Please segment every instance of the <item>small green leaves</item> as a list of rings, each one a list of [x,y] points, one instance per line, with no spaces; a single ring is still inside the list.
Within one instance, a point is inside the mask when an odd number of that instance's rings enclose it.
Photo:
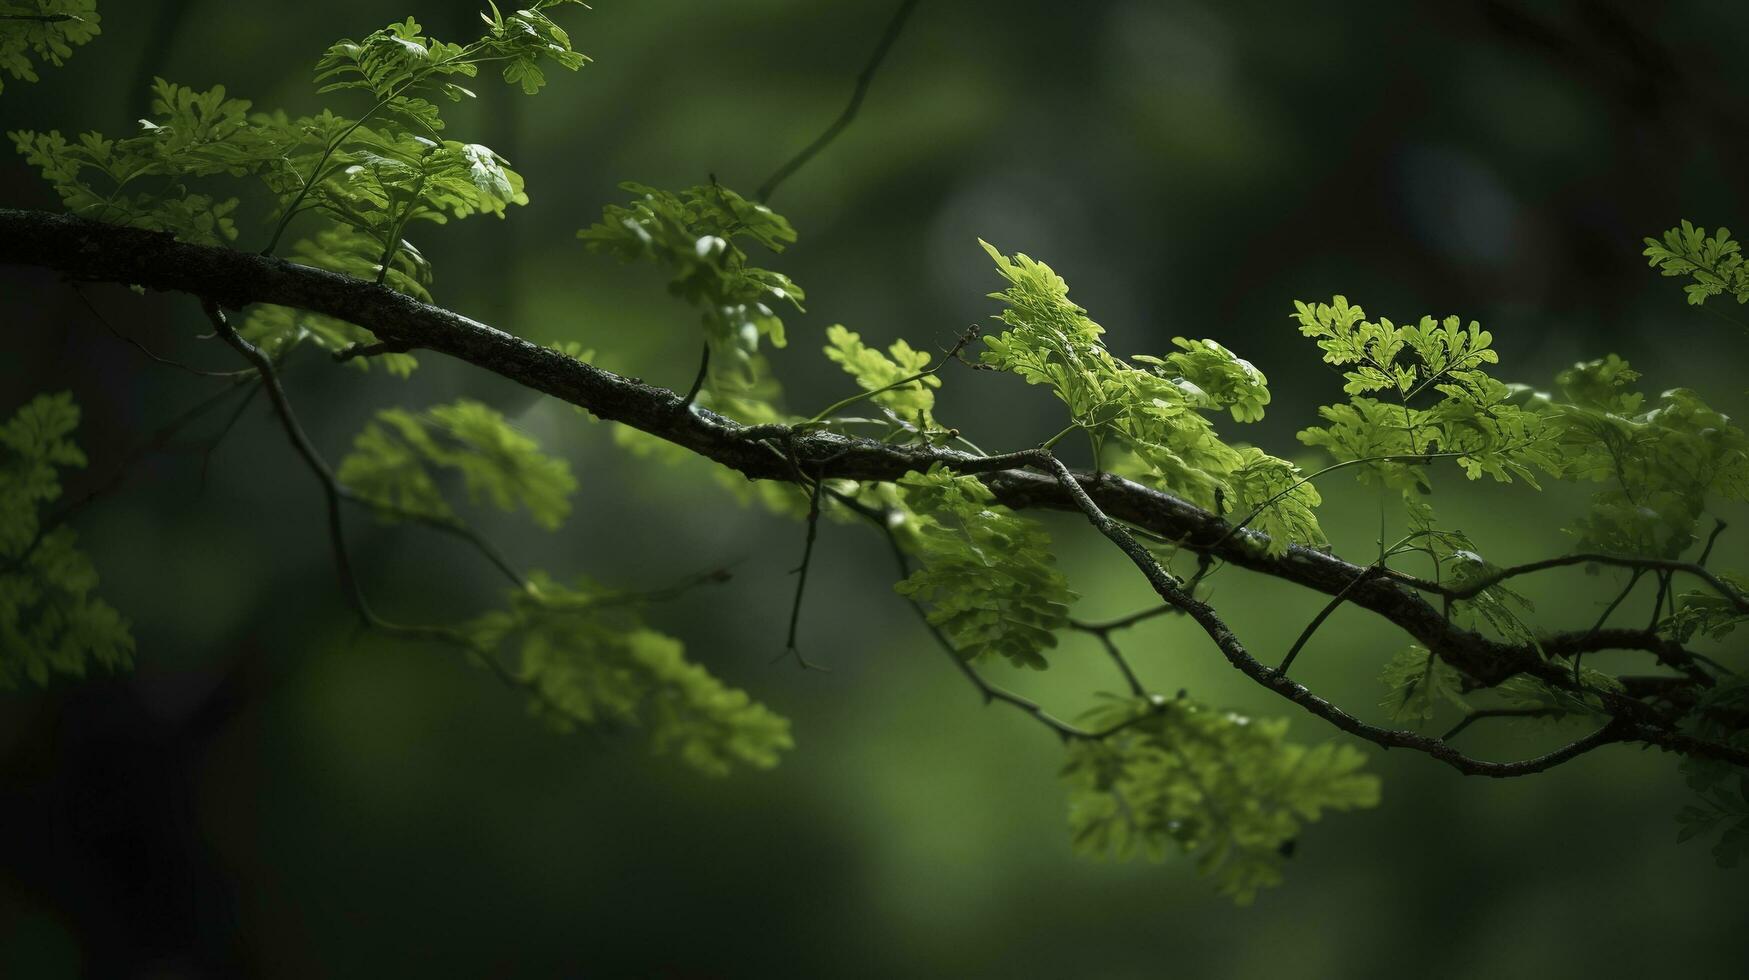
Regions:
[[[1311,510],[1320,498],[1308,484],[1289,491],[1298,474],[1292,464],[1253,449],[1230,446],[1218,437],[1206,413],[1228,410],[1240,421],[1259,420],[1270,397],[1263,374],[1216,342],[1175,339],[1180,350],[1165,357],[1137,356],[1134,364],[1111,355],[1101,340],[1104,330],[1068,297],[1068,286],[1050,267],[1023,254],[1008,256],[982,242],[1009,288],[990,295],[1006,304],[998,319],[1010,329],[986,339],[982,363],[1050,387],[1068,408],[1073,425],[1086,431],[1102,464],[1114,472],[1158,486],[1210,509],[1223,491],[1228,501],[1271,502],[1253,523],[1270,535],[1268,548],[1279,555],[1292,543],[1317,544],[1325,541]]]
[[[357,88],[388,104],[389,110],[431,129],[442,127],[435,119],[435,108],[412,93],[439,94],[452,101],[473,97],[474,93],[449,79],[453,77],[472,78],[478,74],[479,64],[502,63],[504,80],[533,95],[546,83],[540,62],[547,58],[562,68],[575,72],[590,60],[572,48],[568,34],[542,11],[565,5],[585,6],[578,0],[540,0],[506,16],[492,3],[490,13],[481,13],[488,33],[466,47],[426,37],[414,18],[382,28],[359,41],[345,40],[334,43],[318,62],[315,77],[322,93]]]
[[[1200,401],[1198,408],[1229,409],[1236,422],[1256,422],[1264,418],[1264,408],[1270,400],[1266,377],[1248,361],[1238,356],[1214,340],[1205,339],[1198,341],[1177,337],[1172,342],[1182,350],[1160,358],[1139,355],[1133,360],[1158,365],[1157,372],[1170,378]]]
[[[1350,402],[1319,409],[1328,425],[1299,432],[1301,442],[1326,449],[1341,463],[1363,463],[1356,476],[1409,493],[1431,489],[1424,465],[1438,458],[1454,458],[1470,480],[1487,475],[1500,483],[1520,479],[1536,487],[1535,471],[1557,472],[1559,466],[1543,418],[1516,403],[1514,390],[1492,378],[1481,366],[1498,363],[1490,334],[1473,321],[1466,326],[1459,317],[1423,317],[1415,324],[1400,327],[1388,319],[1367,320],[1364,310],[1338,294],[1329,304],[1295,303],[1301,334],[1316,340],[1327,363],[1342,367]],[[1428,406],[1412,404],[1423,393],[1443,396]]]
[[[566,461],[540,453],[537,442],[513,428],[501,414],[478,402],[464,399],[417,414],[398,409],[385,410],[356,437],[353,451],[342,462],[336,476],[359,496],[378,504],[384,517],[408,516],[451,521],[455,515],[435,483],[430,466],[459,472],[471,500],[486,497],[500,510],[511,511],[521,506],[539,526],[555,530],[570,513],[569,496],[577,486]]]
[[[1666,277],[1688,277],[1693,281],[1683,287],[1690,305],[1702,305],[1709,297],[1725,294],[1733,296],[1740,304],[1749,302],[1749,266],[1745,265],[1739,243],[1731,238],[1729,229],[1721,226],[1712,235],[1684,219],[1678,227],[1667,230],[1662,240],[1646,237],[1643,253],[1649,264]]]
[[[854,378],[865,392],[903,426],[918,432],[926,432],[938,428],[933,417],[934,389],[940,386],[940,378],[932,374],[917,377],[929,368],[931,358],[926,352],[916,351],[902,338],[891,344],[886,355],[862,343],[860,335],[840,325],[832,325],[827,330],[826,356]]]
[[[521,177],[493,149],[447,138],[435,97],[455,101],[474,94],[453,80],[475,76],[481,64],[502,65],[506,80],[531,93],[544,84],[543,61],[574,70],[587,61],[545,12],[577,0],[540,0],[506,15],[495,7],[484,18],[488,33],[466,46],[429,39],[413,19],[332,46],[316,66],[321,93],[360,90],[372,100],[356,120],[327,111],[296,119],[283,112],[251,112],[249,102],[228,97],[223,86],[200,92],[159,79],[154,86],[153,117],[141,121],[141,134],[117,141],[89,132],[72,142],[58,132],[9,134],[17,149],[53,184],[70,211],[83,217],[169,233],[189,242],[223,246],[239,237],[234,215],[239,198],[191,188],[190,179],[257,177],[278,202],[268,250],[275,251],[291,221],[309,214],[328,224],[298,246],[301,259],[428,299],[429,269],[407,235],[411,226],[487,214],[503,217],[510,206],[528,203]],[[280,311],[247,326],[245,335],[279,353],[306,337],[334,349],[372,341],[367,331],[323,318]],[[19,67],[5,57],[16,34],[16,22],[0,21],[0,67]],[[46,12],[90,7],[89,0],[38,0]],[[403,355],[390,355],[390,370],[404,375],[414,363]]]
[[[1376,807],[1380,796],[1378,777],[1359,772],[1366,758],[1352,746],[1327,744],[1311,748],[1285,741],[1286,720],[1257,720],[1208,708],[1191,701],[1138,698],[1113,701],[1089,713],[1084,721],[1097,729],[1126,726],[1103,739],[1079,740],[1070,745],[1063,776],[1070,790],[1070,822],[1075,850],[1089,855],[1125,858],[1141,852],[1159,861],[1173,847],[1197,855],[1198,869],[1238,904],[1249,904],[1261,888],[1280,884],[1287,851],[1306,823],[1317,820],[1324,811]]]
[[[93,595],[99,579],[89,558],[77,548],[73,529],[44,520],[39,509],[61,497],[60,469],[85,466],[85,456],[69,438],[79,422],[79,411],[68,392],[34,397],[0,428],[0,689],[14,688],[24,679],[46,686],[52,673],[83,677],[92,663],[112,671],[131,665],[135,645],[127,621],[110,605]]]
[[[194,191],[183,181],[187,178],[258,173],[276,166],[298,137],[282,127],[251,122],[249,102],[230,98],[222,85],[199,92],[158,78],[153,85],[152,118],[140,120],[141,134],[117,141],[91,131],[70,142],[56,130],[45,133],[19,131],[8,134],[18,151],[52,184],[71,213],[92,219],[170,233],[184,240],[209,245],[223,245],[238,237],[234,219],[238,199]]]
[[[915,512],[914,526],[906,529],[906,539],[913,541],[922,566],[896,586],[897,591],[926,606],[929,622],[938,627],[960,656],[970,662],[994,654],[1017,666],[1043,669],[1048,665],[1042,652],[1057,645],[1056,631],[1067,623],[1069,605],[1077,598],[1055,567],[1049,539],[1040,525],[993,506],[990,492],[973,477],[956,477],[936,466],[927,473],[908,474],[899,483],[909,507]]]
[[[784,274],[750,265],[742,239],[777,253],[796,240],[795,232],[785,218],[721,185],[695,186],[676,193],[628,182],[619,186],[637,197],[624,206],[608,205],[600,222],[577,234],[591,250],[612,254],[624,261],[650,261],[670,273],[669,292],[701,310],[707,340],[713,352],[711,385],[724,373],[749,374],[762,336],[778,347],[785,346],[784,326],[773,305],[788,304],[799,310],[805,293]]]
[[[1696,526],[1712,499],[1749,500],[1749,436],[1687,388],[1665,391],[1651,408],[1641,411],[1645,398],[1628,387],[1638,376],[1623,359],[1613,358],[1579,364],[1559,376],[1558,383],[1566,402],[1545,398],[1541,407],[1560,443],[1562,475],[1570,479],[1596,481],[1605,485],[1593,497],[1589,513],[1572,528],[1584,549],[1667,558],[1677,557],[1694,542]]]
[[[1462,677],[1457,670],[1420,645],[1411,645],[1388,663],[1379,679],[1389,690],[1381,704],[1393,720],[1423,722],[1431,720],[1438,704],[1445,703],[1467,711],[1469,707],[1461,695]]]
[[[1313,510],[1323,502],[1318,491],[1301,473],[1297,466],[1248,445],[1237,450],[1238,460],[1225,481],[1229,500],[1236,513],[1256,513],[1248,526],[1267,535],[1266,553],[1275,556],[1285,554],[1292,543],[1318,546],[1327,542]]]
[[[583,580],[569,587],[537,573],[529,589],[512,592],[508,609],[485,614],[463,630],[483,657],[495,658],[506,648],[516,652],[512,676],[529,690],[531,711],[560,730],[625,724],[647,729],[654,752],[673,752],[693,768],[710,775],[727,775],[736,764],[763,769],[776,765],[781,752],[793,747],[789,722],[684,658],[680,642],[641,625],[634,597],[613,594]]]
[[[519,9],[508,15],[502,15],[495,2],[491,3],[491,15],[481,14],[490,29],[489,58],[504,58],[507,62],[501,73],[506,82],[519,85],[525,94],[536,94],[546,82],[540,63],[542,58],[549,59],[565,70],[576,71],[589,61],[587,57],[573,50],[568,34],[541,11],[565,5],[587,6],[582,0],[539,0],[529,8]]]
[[[73,54],[72,49],[88,42],[99,34],[101,18],[96,9],[96,0],[7,0],[0,3],[0,69],[16,79],[31,82],[39,81],[32,56],[58,68]]]

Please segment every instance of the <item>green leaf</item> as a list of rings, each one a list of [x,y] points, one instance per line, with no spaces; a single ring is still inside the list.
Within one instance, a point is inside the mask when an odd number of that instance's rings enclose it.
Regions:
[[[577,485],[566,461],[543,454],[534,440],[514,428],[500,413],[478,402],[464,399],[416,414],[399,409],[386,409],[355,438],[353,451],[344,458],[337,473],[339,480],[359,495],[378,504],[386,518],[396,518],[395,509],[413,516],[442,520],[454,518],[452,509],[439,491],[431,466],[459,472],[471,500],[487,498],[501,510],[510,511],[520,506],[540,526],[555,530],[570,513],[569,497]]]
[[[921,433],[940,429],[933,416],[934,390],[941,385],[939,377],[931,375],[900,383],[926,370],[932,361],[928,353],[914,350],[905,340],[897,340],[889,346],[887,354],[863,344],[860,335],[838,324],[827,328],[826,356],[854,378],[864,391],[875,392],[870,398],[888,412],[904,428]]]
[[[784,274],[750,265],[743,240],[777,253],[796,240],[796,233],[785,218],[721,185],[695,186],[677,193],[628,182],[619,186],[636,197],[626,205],[607,205],[600,222],[577,234],[592,251],[609,253],[624,261],[650,261],[670,274],[669,291],[701,311],[706,340],[712,351],[710,388],[747,383],[763,337],[779,348],[786,344],[783,323],[775,308],[786,303],[799,311],[806,294]]]
[[[1559,441],[1561,474],[1568,479],[1596,481],[1604,485],[1592,498],[1589,513],[1572,527],[1581,549],[1676,559],[1695,542],[1697,524],[1715,500],[1742,501],[1749,498],[1749,435],[1686,388],[1666,390],[1646,409],[1644,396],[1628,387],[1640,376],[1615,356],[1574,366],[1556,379],[1564,400],[1541,395],[1537,409],[1549,419],[1548,429]]]
[[[0,14],[25,15],[31,19],[0,20],[0,69],[14,78],[29,82],[39,81],[35,61],[39,60],[56,67],[61,67],[73,52],[73,48],[87,43],[100,33],[101,18],[96,9],[96,0],[11,0],[0,4]],[[0,82],[0,93],[5,86]]]
[[[982,363],[1052,389],[1076,424],[1087,431],[1102,467],[1213,509],[1218,499],[1262,501],[1292,483],[1293,465],[1254,449],[1231,446],[1219,438],[1207,413],[1229,411],[1240,421],[1258,420],[1270,398],[1263,373],[1215,342],[1175,339],[1180,350],[1163,358],[1143,355],[1127,361],[1114,356],[1105,347],[1103,328],[1088,317],[1087,311],[1069,299],[1067,283],[1047,265],[1024,254],[1008,255],[981,241],[1008,287],[990,295],[1006,307],[997,317],[1009,329],[984,339]],[[1274,552],[1281,553],[1290,543],[1321,544],[1325,540],[1312,511],[1319,499],[1314,489],[1307,485],[1289,493],[1258,518]]]
[[[0,689],[14,688],[24,679],[46,686],[53,672],[82,678],[93,664],[112,671],[131,666],[135,645],[128,622],[112,607],[94,594],[100,580],[90,559],[77,548],[77,535],[70,527],[45,520],[41,509],[61,497],[60,469],[86,466],[86,458],[70,438],[79,421],[79,411],[69,392],[33,397],[0,428]]]
[[[1687,277],[1693,281],[1683,287],[1690,305],[1702,305],[1709,297],[1730,294],[1741,304],[1749,301],[1749,267],[1745,266],[1739,243],[1732,238],[1729,229],[1721,226],[1710,236],[1705,228],[1698,228],[1685,219],[1678,227],[1667,230],[1662,239],[1646,238],[1643,253],[1651,266],[1659,269],[1661,276],[1678,278]]]
[[[1389,691],[1381,703],[1393,720],[1423,722],[1433,719],[1438,704],[1445,703],[1467,711],[1469,706],[1462,696],[1462,674],[1420,645],[1412,645],[1388,662],[1380,678]]]
[[[938,466],[925,473],[910,473],[898,482],[910,511],[906,526],[896,530],[921,560],[921,566],[895,588],[926,607],[929,622],[938,627],[958,654],[968,661],[997,655],[1020,667],[1045,669],[1044,651],[1057,645],[1056,631],[1067,624],[1069,606],[1077,598],[1055,567],[1049,537],[1040,525],[994,506],[988,490],[973,477],[955,477]]]
[[[513,676],[531,692],[530,710],[559,730],[629,725],[647,730],[654,752],[676,754],[688,765],[708,775],[726,775],[736,764],[763,769],[776,765],[781,752],[793,747],[789,722],[685,659],[680,642],[641,625],[634,597],[616,595],[583,580],[567,587],[537,572],[529,589],[512,592],[508,609],[484,615],[464,629],[483,657],[497,658],[506,649],[514,652]]]
[[[1297,302],[1294,317],[1303,335],[1315,339],[1327,363],[1342,367],[1349,402],[1319,409],[1328,425],[1299,432],[1301,442],[1326,449],[1340,462],[1357,463],[1356,476],[1364,482],[1377,482],[1409,494],[1425,492],[1432,487],[1425,466],[1436,458],[1453,458],[1470,480],[1486,476],[1503,483],[1519,479],[1536,487],[1536,471],[1558,473],[1562,465],[1553,443],[1553,433],[1544,416],[1517,403],[1517,390],[1494,379],[1482,367],[1499,362],[1490,334],[1473,321],[1466,324],[1457,316],[1423,317],[1415,324],[1400,326],[1385,318],[1367,320],[1364,309],[1339,295],[1326,305]]]
[[[1113,701],[1089,713],[1084,721],[1096,729],[1125,726],[1107,738],[1072,742],[1063,774],[1070,791],[1070,823],[1075,850],[1089,855],[1125,858],[1141,853],[1159,861],[1173,848],[1197,856],[1198,869],[1240,905],[1251,903],[1260,889],[1280,884],[1287,852],[1308,824],[1327,811],[1374,807],[1381,797],[1377,777],[1359,772],[1366,758],[1352,746],[1328,744],[1309,747],[1285,741],[1286,720],[1260,720],[1207,708],[1192,701],[1139,698]]]

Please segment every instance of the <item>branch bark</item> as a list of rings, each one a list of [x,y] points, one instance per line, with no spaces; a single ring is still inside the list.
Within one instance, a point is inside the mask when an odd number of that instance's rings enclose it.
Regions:
[[[451,311],[423,303],[377,284],[259,254],[181,242],[169,235],[44,212],[0,209],[0,264],[51,270],[74,280],[126,284],[185,293],[234,310],[255,303],[277,304],[336,317],[372,331],[384,347],[442,353],[587,410],[600,419],[630,425],[753,478],[795,482],[804,470],[810,478],[890,481],[939,463],[964,474],[980,474],[1000,502],[1015,509],[1047,509],[1087,514],[1089,501],[1102,516],[1145,530],[1191,550],[1346,601],[1383,617],[1485,687],[1523,672],[1563,688],[1572,686],[1570,672],[1544,657],[1534,644],[1509,644],[1456,625],[1422,594],[1431,584],[1349,562],[1323,551],[1294,545],[1275,557],[1263,548],[1266,538],[1167,493],[1107,474],[1030,472],[1028,453],[988,457],[940,447],[898,447],[830,432],[779,425],[745,426],[693,405],[672,391],[615,374]],[[1646,703],[1625,695],[1609,695],[1606,706],[1620,721],[1597,734],[1605,740],[1633,739],[1678,749],[1679,735],[1651,731],[1666,721]],[[1267,667],[1254,679],[1333,721],[1322,702]],[[1511,570],[1512,574],[1576,563],[1596,556],[1573,556]],[[1636,635],[1629,647],[1664,653]],[[1170,603],[1195,617],[1200,603]],[[786,454],[771,452],[771,440],[782,440]],[[1434,588],[1445,599],[1464,597]]]

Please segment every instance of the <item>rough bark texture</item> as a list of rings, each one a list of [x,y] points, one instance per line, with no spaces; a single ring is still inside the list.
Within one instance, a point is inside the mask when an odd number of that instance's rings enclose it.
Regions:
[[[886,481],[940,462],[964,473],[980,473],[999,500],[1010,507],[1083,512],[1063,482],[1011,460],[993,460],[949,449],[892,447],[866,439],[784,426],[749,427],[683,403],[681,395],[598,368],[477,321],[364,281],[266,256],[181,242],[168,235],[42,212],[0,209],[0,263],[53,270],[73,279],[129,284],[203,297],[235,310],[256,302],[275,304],[326,314],[367,328],[390,346],[444,353],[613,421],[650,433],[755,479],[794,480],[798,466],[807,476]],[[1225,519],[1164,492],[1109,475],[1075,473],[1075,479],[1104,514],[1221,560],[1332,596],[1347,590],[1346,601],[1386,618],[1484,687],[1526,672],[1558,685],[1570,686],[1569,672],[1529,645],[1509,644],[1453,624],[1426,596],[1442,597],[1438,587],[1394,573],[1376,574],[1349,588],[1367,569],[1317,549],[1294,546],[1275,558],[1267,554],[1256,531],[1235,532]],[[1601,648],[1598,643],[1674,656],[1682,651],[1648,634],[1561,635],[1544,645],[1566,651]],[[1623,720],[1646,723],[1666,722],[1649,702],[1615,695],[1609,709]],[[1660,695],[1675,689],[1658,684]]]

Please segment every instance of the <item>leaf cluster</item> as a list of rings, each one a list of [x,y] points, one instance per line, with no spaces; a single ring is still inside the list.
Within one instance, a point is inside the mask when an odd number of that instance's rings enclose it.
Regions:
[[[1259,420],[1269,399],[1266,377],[1253,366],[1213,341],[1174,340],[1180,350],[1164,357],[1138,356],[1133,363],[1110,354],[1102,338],[1104,329],[1088,317],[1086,310],[1069,299],[1067,283],[1047,265],[1024,254],[1007,256],[988,243],[981,243],[1008,286],[990,296],[1006,305],[998,318],[1008,329],[986,339],[982,363],[1051,389],[1069,410],[1071,429],[1086,431],[1098,459],[1115,472],[1173,492],[1208,508],[1220,500],[1243,508],[1269,503],[1257,516],[1254,527],[1268,535],[1268,550],[1280,554],[1291,543],[1320,544],[1325,540],[1313,513],[1320,499],[1293,464],[1253,448],[1235,447],[1220,439],[1206,413],[1227,410],[1239,421]]]
[[[1661,239],[1646,237],[1643,253],[1649,264],[1666,277],[1678,278],[1687,277],[1692,281],[1683,287],[1689,304],[1702,306],[1709,297],[1728,294],[1740,304],[1749,303],[1749,266],[1745,265],[1739,243],[1732,238],[1729,229],[1721,226],[1712,234],[1684,219],[1679,226],[1666,231]]]
[[[910,473],[898,483],[911,512],[904,535],[921,565],[895,589],[926,607],[929,622],[941,630],[958,655],[970,663],[996,655],[1017,666],[1043,670],[1048,665],[1043,652],[1057,645],[1056,631],[1067,624],[1069,607],[1077,598],[1056,566],[1048,535],[1037,522],[1022,518],[994,504],[991,494],[976,478],[954,475],[936,466],[926,473]]]
[[[416,413],[397,408],[384,410],[356,436],[353,451],[344,458],[336,476],[355,493],[377,505],[380,514],[389,519],[405,516],[452,522],[457,516],[441,491],[435,471],[458,474],[471,501],[486,499],[502,511],[524,510],[535,523],[549,530],[557,530],[571,510],[569,498],[578,486],[567,461],[542,453],[537,442],[511,425],[502,414],[479,402],[463,399]]]
[[[786,344],[783,323],[775,308],[786,303],[800,311],[805,292],[784,274],[752,265],[743,243],[780,253],[797,239],[794,229],[783,216],[715,182],[674,192],[627,181],[620,188],[636,196],[626,204],[605,206],[601,220],[578,234],[591,250],[613,255],[626,262],[647,261],[666,271],[670,293],[700,310],[706,338],[712,353],[712,385],[718,385],[721,375],[757,376],[756,359],[762,337],[778,348]]]
[[[941,384],[940,378],[928,372],[932,360],[928,352],[915,350],[903,339],[895,340],[884,353],[863,343],[860,335],[839,324],[827,328],[826,356],[854,378],[861,389],[883,410],[900,433],[925,435],[942,430],[934,417],[935,391]]]
[[[574,71],[588,61],[545,11],[580,0],[541,0],[507,14],[492,5],[483,36],[465,46],[428,37],[413,18],[332,46],[319,61],[314,75],[321,93],[360,92],[372,99],[356,119],[325,109],[309,117],[259,111],[217,86],[204,92],[156,79],[151,112],[137,135],[115,140],[93,131],[70,140],[57,131],[9,133],[18,150],[53,185],[71,212],[94,219],[160,231],[200,244],[221,245],[237,240],[240,199],[203,186],[208,177],[248,178],[267,196],[274,221],[267,251],[274,251],[291,222],[307,214],[325,223],[292,249],[299,262],[375,281],[428,300],[431,271],[408,235],[413,227],[481,214],[503,216],[510,206],[528,203],[523,178],[487,146],[446,138],[437,98],[455,102],[475,95],[455,80],[474,77],[482,65],[500,65],[505,80],[531,93],[544,84],[543,61]],[[270,309],[254,313],[243,334],[276,353],[306,341],[334,351],[376,340],[367,331],[313,315]],[[401,354],[390,369],[404,375],[415,362]]]
[[[1566,479],[1596,481],[1604,485],[1592,498],[1589,512],[1572,528],[1584,549],[1673,559],[1694,544],[1697,524],[1713,500],[1741,501],[1749,498],[1749,436],[1689,389],[1677,388],[1664,392],[1648,405],[1645,396],[1631,387],[1640,376],[1623,359],[1613,357],[1579,364],[1558,375],[1557,386],[1564,399],[1541,399],[1560,448],[1560,473]]]
[[[0,427],[0,689],[14,688],[24,679],[46,686],[52,672],[82,678],[92,664],[113,671],[131,666],[135,645],[128,622],[113,607],[94,594],[99,580],[91,560],[78,547],[74,529],[44,518],[42,507],[61,498],[61,469],[85,467],[86,457],[71,438],[81,416],[69,392],[35,396]]]
[[[681,642],[642,625],[635,598],[613,593],[584,580],[567,586],[537,574],[527,589],[511,592],[509,608],[484,614],[463,629],[482,657],[494,658],[513,650],[512,676],[530,692],[530,710],[559,730],[622,725],[646,730],[654,752],[674,754],[691,767],[709,775],[727,775],[736,764],[762,769],[776,765],[781,752],[793,747],[789,722],[685,658]]]
[[[1137,698],[1113,701],[1090,712],[1085,722],[1100,727],[1125,726],[1106,738],[1072,743],[1062,775],[1070,791],[1070,822],[1075,849],[1084,854],[1125,858],[1140,853],[1159,861],[1172,849],[1197,855],[1197,868],[1240,904],[1248,904],[1260,889],[1280,883],[1283,867],[1305,823],[1317,820],[1324,811],[1376,807],[1380,796],[1378,777],[1360,772],[1365,756],[1351,746],[1328,744],[1310,747],[1285,740],[1286,720],[1260,720],[1209,708],[1188,699]]]
[[[96,9],[96,0],[9,0],[0,4],[0,69],[15,79],[31,82],[37,82],[36,59],[58,68],[73,54],[73,48],[87,43],[101,33],[101,18]],[[4,92],[4,84],[0,81],[0,92]]]
[[[1315,339],[1326,362],[1341,369],[1349,402],[1319,409],[1327,425],[1300,431],[1300,442],[1327,450],[1338,462],[1359,464],[1358,477],[1411,493],[1432,489],[1426,466],[1436,458],[1452,457],[1472,481],[1486,475],[1502,483],[1518,479],[1537,487],[1535,471],[1554,472],[1558,464],[1542,417],[1514,402],[1515,390],[1493,378],[1483,366],[1499,363],[1490,334],[1473,321],[1465,325],[1458,316],[1423,317],[1415,324],[1399,325],[1387,318],[1368,320],[1363,308],[1338,295],[1329,304],[1297,302],[1294,316],[1303,335]]]
[[[1389,691],[1381,704],[1393,720],[1423,722],[1432,720],[1438,705],[1445,704],[1467,711],[1469,707],[1462,694],[1463,678],[1457,670],[1420,645],[1411,645],[1393,658],[1386,666],[1380,678]]]

